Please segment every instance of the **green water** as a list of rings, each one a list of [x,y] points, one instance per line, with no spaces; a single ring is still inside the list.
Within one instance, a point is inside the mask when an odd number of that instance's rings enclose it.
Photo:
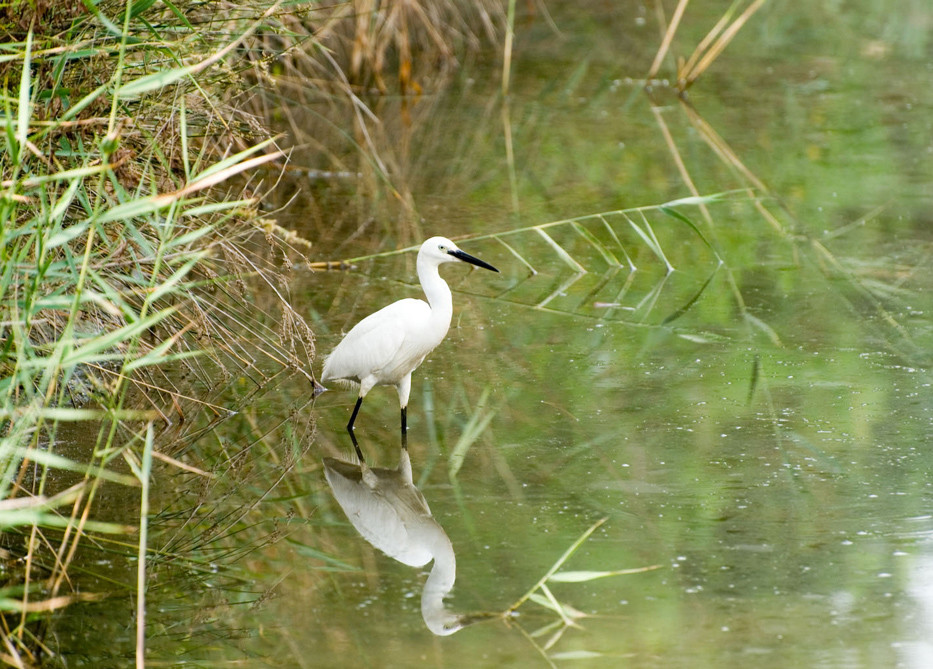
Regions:
[[[509,99],[501,97],[500,60],[494,52],[466,60],[443,91],[422,96],[407,125],[391,100],[384,107],[384,153],[398,187],[414,203],[407,213],[390,197],[366,212],[327,196],[310,208],[301,200],[278,219],[318,242],[314,259],[340,259],[408,246],[433,233],[463,239],[462,248],[499,267],[501,274],[445,266],[454,294],[454,321],[447,339],[415,373],[408,417],[414,479],[457,553],[457,581],[447,605],[456,612],[503,611],[533,586],[590,525],[606,519],[565,565],[564,570],[657,569],[585,582],[548,585],[557,601],[587,615],[568,628],[553,611],[529,600],[507,621],[482,622],[444,638],[431,635],[421,618],[419,598],[430,567],[409,568],[374,549],[350,526],[324,480],[322,458],[352,453],[344,427],[356,396],[334,388],[311,403],[306,379],[286,375],[253,396],[248,382],[240,390],[240,417],[190,446],[195,453],[221,441],[231,456],[219,480],[195,501],[175,500],[194,517],[205,508],[221,518],[202,544],[208,559],[182,575],[166,567],[151,593],[150,654],[155,665],[333,667],[709,666],[922,667],[933,665],[933,396],[931,392],[931,178],[933,174],[933,11],[920,2],[803,8],[777,0],[764,6],[682,102],[667,86],[641,86],[660,41],[652,6],[593,3],[584,9],[551,8],[559,35],[538,15],[518,22]],[[394,299],[418,295],[412,252],[357,262],[351,272],[296,272],[288,291],[317,332],[319,352],[327,352],[358,319]],[[398,407],[393,389],[377,388],[368,397],[356,426],[362,448],[374,466],[394,467],[398,459]],[[686,56],[726,5],[690,6],[675,52]],[[112,624],[115,653],[132,645],[132,625],[88,619],[75,628]],[[700,195],[725,194],[702,207],[690,202],[664,212],[655,205],[691,196],[687,176]],[[649,209],[548,227],[547,238],[531,226],[640,207]],[[183,514],[162,519],[176,534]]]

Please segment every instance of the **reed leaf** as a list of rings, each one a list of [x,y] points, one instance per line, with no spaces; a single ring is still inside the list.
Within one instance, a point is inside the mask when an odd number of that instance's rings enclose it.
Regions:
[[[690,70],[682,73],[678,77],[680,85],[683,89],[687,88],[717,59],[748,20],[763,4],[766,0],[754,0],[732,24],[728,26]]]
[[[153,426],[151,422],[146,427],[144,448],[138,474],[140,486],[139,537],[137,557],[137,570],[136,653],[137,666],[144,667],[146,604],[147,585],[146,574],[146,565],[148,545],[150,486],[154,437]]]
[[[61,422],[77,422],[101,420],[107,418],[129,421],[136,420],[150,420],[156,418],[158,414],[150,410],[128,409],[99,409],[43,406],[20,406],[16,407],[2,406],[0,410],[0,419],[11,420],[20,420],[27,418]]]
[[[552,654],[551,659],[560,661],[577,660],[589,660],[606,657],[605,653],[580,649],[581,650],[566,651]]]
[[[21,186],[29,189],[55,182],[62,181],[68,181],[101,174],[106,172],[115,166],[111,164],[100,164],[98,165],[90,165],[78,167],[41,175],[32,176],[22,181]],[[3,186],[13,185],[13,182],[5,181]]]
[[[0,528],[6,529],[31,526],[61,528],[73,528],[76,523],[74,519],[51,513],[30,509],[22,509],[13,511],[0,513]],[[115,534],[124,535],[134,531],[133,527],[116,523],[94,520],[87,520],[82,523],[85,530],[107,534]]]
[[[177,199],[172,195],[155,195],[141,198],[119,204],[109,209],[97,218],[97,223],[102,224],[110,223],[127,219],[142,218],[160,211],[174,203]]]
[[[206,252],[198,252],[190,254],[187,260],[174,272],[169,276],[163,279],[149,294],[146,299],[147,304],[152,304],[172,293],[176,292],[182,281],[190,273],[192,269],[202,261],[206,255]],[[169,311],[165,314],[166,318],[174,312]]]
[[[562,571],[551,575],[547,581],[551,582],[574,583],[585,582],[604,578],[612,576],[634,574],[659,569],[662,565],[652,565],[652,566],[629,569],[625,569],[608,571]]]
[[[50,236],[45,243],[46,250],[50,250],[69,243],[70,242],[88,231],[90,224],[88,221],[83,223],[75,224],[59,230]]]
[[[31,28],[28,33],[24,52],[18,99],[18,107],[16,137],[18,153],[16,157],[17,164],[22,162],[26,146],[29,130],[29,124],[32,114],[31,85],[30,87],[33,33]]]
[[[13,589],[5,589],[6,593],[0,593],[0,611],[12,613],[31,614],[52,612],[78,602],[96,601],[104,597],[95,593],[79,593],[72,595],[52,597],[24,603],[21,597],[17,598],[17,592]]]
[[[689,0],[679,0],[673,16],[670,23],[665,31],[661,44],[656,54],[648,73],[648,80],[654,78],[660,69],[662,63],[669,50],[677,31]]]
[[[133,486],[137,485],[136,479],[130,476],[91,465],[83,464],[48,451],[32,448],[15,447],[9,450],[9,454],[15,457],[31,461],[41,465],[64,471],[71,471],[96,477],[105,480],[124,485]]]
[[[66,366],[71,366],[90,363],[96,358],[121,343],[139,336],[176,312],[178,307],[169,307],[129,323],[121,327],[92,338],[82,345],[68,353],[62,360],[61,365]]]

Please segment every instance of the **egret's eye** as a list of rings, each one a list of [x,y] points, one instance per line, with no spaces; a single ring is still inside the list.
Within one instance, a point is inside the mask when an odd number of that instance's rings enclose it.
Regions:
[[[442,253],[446,253],[449,251],[448,250],[445,245],[442,244],[438,246],[439,251],[441,251]]]

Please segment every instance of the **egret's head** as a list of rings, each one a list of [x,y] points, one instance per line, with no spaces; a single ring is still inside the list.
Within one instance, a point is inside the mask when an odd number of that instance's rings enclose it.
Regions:
[[[460,261],[475,265],[498,273],[499,270],[487,263],[463,251],[452,241],[444,237],[437,236],[431,238],[424,242],[419,251],[419,258],[431,261],[437,264]]]

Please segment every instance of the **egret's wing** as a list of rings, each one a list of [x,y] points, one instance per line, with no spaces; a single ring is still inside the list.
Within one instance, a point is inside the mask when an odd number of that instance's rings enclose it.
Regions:
[[[419,321],[430,314],[430,308],[425,302],[415,299],[404,299],[389,305],[365,318],[352,328],[325,361],[323,371],[323,380],[349,379],[358,382],[364,377],[380,370],[395,359],[408,335],[412,323]]]

